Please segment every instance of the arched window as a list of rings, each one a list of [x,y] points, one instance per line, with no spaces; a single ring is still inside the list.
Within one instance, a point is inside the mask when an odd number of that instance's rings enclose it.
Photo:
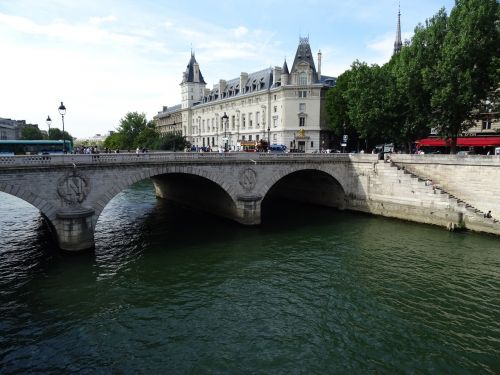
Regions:
[[[305,72],[301,72],[300,74],[299,72],[299,85],[306,85],[307,83],[307,74]]]

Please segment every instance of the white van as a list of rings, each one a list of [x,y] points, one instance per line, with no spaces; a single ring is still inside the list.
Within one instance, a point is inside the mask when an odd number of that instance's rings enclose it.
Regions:
[[[500,155],[500,147],[496,147],[495,149],[495,153],[493,154],[497,155]]]

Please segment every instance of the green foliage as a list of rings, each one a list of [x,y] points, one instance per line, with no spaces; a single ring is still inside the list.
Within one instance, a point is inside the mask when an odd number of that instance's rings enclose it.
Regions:
[[[179,133],[169,133],[160,137],[155,147],[161,150],[173,150],[171,151],[177,150],[181,151],[187,148],[190,148],[191,144],[186,140],[186,138]]]
[[[498,25],[499,13],[499,5],[496,0],[457,0],[448,20],[447,29],[442,46],[441,55],[436,64],[436,73],[428,83],[432,90],[431,104],[434,115],[434,122],[442,135],[452,139],[452,149],[456,144],[457,136],[472,126],[474,109],[486,98],[489,92],[499,84],[498,77],[493,75],[491,70],[495,64],[493,58],[498,58],[500,50],[500,42]]]
[[[148,122],[144,113],[133,112],[129,112],[120,120],[120,124],[116,132],[111,135],[104,141],[103,146],[111,149],[132,150],[138,147],[142,148],[153,149],[157,148],[157,144],[159,136],[152,121]]]
[[[349,116],[347,112],[347,93],[350,76],[350,69],[342,74],[337,78],[336,85],[327,92],[325,105],[327,113],[329,117],[330,126],[336,135],[340,135],[345,133],[346,129],[350,129],[351,125]]]
[[[48,139],[51,140],[61,140],[65,139],[67,140],[71,140],[73,139],[71,135],[67,132],[66,131],[62,132],[59,128],[51,128],[49,131],[48,135]]]
[[[406,42],[400,53],[393,56],[390,62],[381,67],[355,61],[350,68],[338,78],[336,87],[329,90],[326,96],[326,108],[330,126],[338,134],[354,129],[358,136],[373,141],[391,141],[404,147],[415,140],[427,136],[431,127],[436,128],[442,136],[452,138],[452,147],[456,142],[456,137],[469,128],[478,112],[498,108],[498,96],[500,64],[500,4],[495,0],[457,0],[450,16],[442,9],[423,25],[417,25],[412,41]]]
[[[21,139],[26,140],[39,140],[43,139],[43,135],[41,131],[38,127],[34,126],[26,126],[22,128],[21,135]]]

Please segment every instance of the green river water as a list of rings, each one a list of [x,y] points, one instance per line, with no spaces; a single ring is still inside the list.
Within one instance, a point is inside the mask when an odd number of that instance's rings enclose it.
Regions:
[[[38,211],[16,198],[0,193],[0,374],[122,373],[341,374],[500,374],[500,238],[472,233],[450,233],[440,228],[354,213],[278,202],[264,213],[264,224],[252,229],[155,199],[151,181],[144,181],[124,191],[112,200],[100,217],[96,230],[96,250],[82,255],[60,255]]]

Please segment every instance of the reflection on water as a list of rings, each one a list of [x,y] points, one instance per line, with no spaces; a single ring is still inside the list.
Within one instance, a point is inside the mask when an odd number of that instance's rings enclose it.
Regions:
[[[155,199],[151,182],[140,183],[118,195],[103,212],[96,227],[96,252],[63,257],[57,251],[37,211],[17,199],[0,193],[0,367],[4,373],[34,372],[178,372],[245,373],[252,372],[357,373],[497,373],[500,354],[500,262],[498,238],[467,233],[450,233],[434,227],[319,208],[307,208],[294,203],[276,204],[261,227],[248,228]]]

